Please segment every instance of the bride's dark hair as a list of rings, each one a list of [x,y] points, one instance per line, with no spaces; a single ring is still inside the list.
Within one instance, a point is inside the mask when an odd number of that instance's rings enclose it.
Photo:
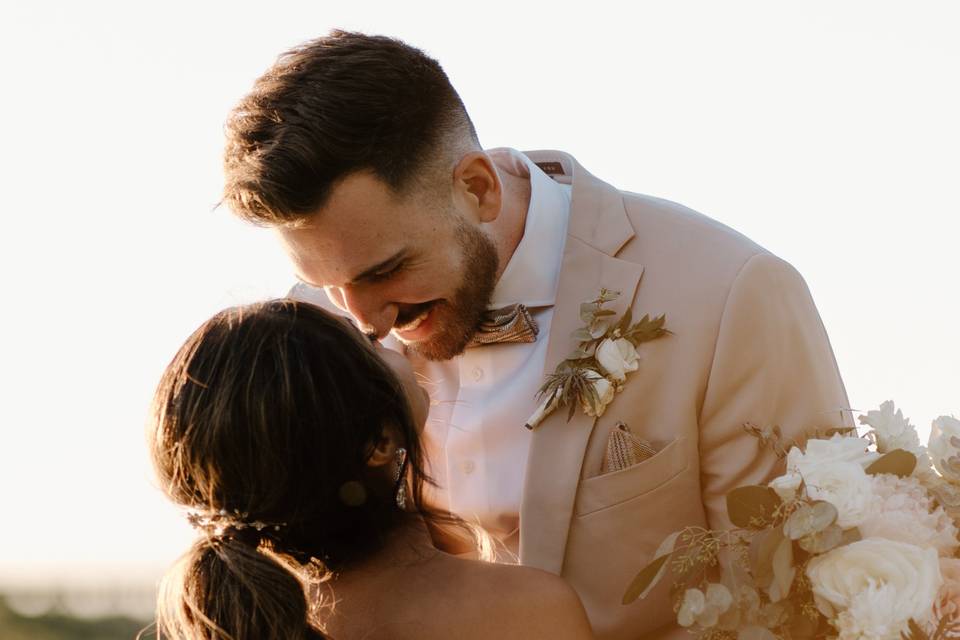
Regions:
[[[410,483],[407,498],[415,512],[434,518],[422,505],[421,494],[425,476],[418,431],[400,383],[366,339],[345,321],[309,304],[284,299],[222,311],[194,331],[167,368],[156,393],[147,437],[163,491],[179,505],[206,513],[241,513],[245,522],[285,523],[280,528],[228,527],[221,533],[204,535],[164,578],[158,603],[157,633],[160,638],[253,640],[321,638],[307,576],[336,570],[379,549],[391,531],[411,516],[396,506],[395,487],[386,487],[368,471],[367,460],[387,424],[397,428],[406,449]]]

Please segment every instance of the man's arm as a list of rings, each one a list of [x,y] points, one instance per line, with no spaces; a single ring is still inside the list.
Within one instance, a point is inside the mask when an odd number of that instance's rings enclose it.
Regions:
[[[781,428],[784,439],[802,442],[811,431],[827,427],[853,426],[848,400],[828,337],[805,282],[793,267],[773,255],[760,253],[747,260],[731,287],[721,321],[712,365],[700,414],[701,490],[710,528],[731,528],[726,512],[725,499],[727,492],[742,485],[764,483],[781,472],[783,466],[770,447],[761,447],[758,439],[744,431],[744,423]]]

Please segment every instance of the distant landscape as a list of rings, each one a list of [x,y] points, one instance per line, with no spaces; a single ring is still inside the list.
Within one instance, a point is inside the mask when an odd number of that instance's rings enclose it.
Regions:
[[[94,616],[81,616],[60,605],[57,598],[50,598],[51,605],[48,610],[35,614],[23,612],[11,606],[9,598],[0,594],[0,637],[4,640],[131,640],[144,630],[143,638],[155,638],[148,616],[138,619],[128,615],[107,613]]]

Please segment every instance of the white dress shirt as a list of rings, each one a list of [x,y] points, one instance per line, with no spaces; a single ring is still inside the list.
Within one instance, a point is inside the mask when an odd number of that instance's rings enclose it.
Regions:
[[[544,365],[570,209],[570,186],[555,182],[523,154],[508,148],[487,151],[499,169],[531,180],[531,195],[523,236],[494,290],[491,309],[520,302],[527,306],[540,329],[535,343],[497,344],[472,348],[450,360],[434,363],[412,355],[410,359],[434,401],[423,436],[431,475],[439,483],[439,490],[426,489],[428,500],[440,508],[446,508],[470,522],[479,523],[512,552],[517,554],[520,504],[531,434],[523,425],[536,406],[535,396],[544,379]]]

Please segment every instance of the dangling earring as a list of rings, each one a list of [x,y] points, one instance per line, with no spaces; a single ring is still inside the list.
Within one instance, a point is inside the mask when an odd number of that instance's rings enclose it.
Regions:
[[[401,509],[405,509],[406,505],[406,481],[404,477],[404,471],[407,453],[406,448],[397,448],[395,456],[396,460],[395,484],[399,485],[396,495],[396,500],[397,506]]]

